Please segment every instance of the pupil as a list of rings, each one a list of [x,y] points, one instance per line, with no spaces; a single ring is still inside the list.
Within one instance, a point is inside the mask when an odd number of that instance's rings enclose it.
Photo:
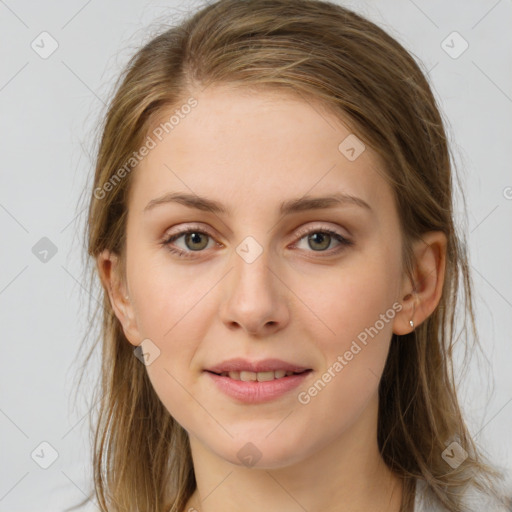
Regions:
[[[312,242],[313,244],[317,244],[318,242],[321,246],[320,249],[326,249],[329,245],[330,239],[330,235],[323,233],[313,233],[309,238],[309,242]],[[311,243],[310,244],[310,246],[314,249],[316,248],[312,246],[311,245]],[[327,243],[321,243],[324,242],[327,241]]]
[[[201,238],[204,235],[201,233],[189,233],[186,237],[187,247],[190,241],[193,244],[200,244]],[[188,247],[192,250],[197,250],[204,249],[204,247],[208,244],[203,243],[202,246],[198,247]]]

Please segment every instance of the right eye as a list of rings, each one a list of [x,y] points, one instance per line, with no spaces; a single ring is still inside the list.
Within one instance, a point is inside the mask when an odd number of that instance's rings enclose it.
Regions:
[[[204,249],[208,248],[208,237],[213,241],[213,237],[207,232],[201,228],[189,227],[191,228],[184,229],[165,238],[162,243],[169,251],[180,257],[190,258],[196,257],[192,254],[195,252],[203,252]],[[185,245],[185,247],[176,247],[173,243],[182,238]]]

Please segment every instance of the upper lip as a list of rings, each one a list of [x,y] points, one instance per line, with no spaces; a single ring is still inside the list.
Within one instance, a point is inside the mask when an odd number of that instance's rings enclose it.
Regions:
[[[259,361],[251,361],[241,358],[233,358],[207,368],[206,371],[217,373],[241,371],[262,372],[283,370],[285,371],[300,372],[310,369],[299,365],[283,361],[278,359],[267,359]]]

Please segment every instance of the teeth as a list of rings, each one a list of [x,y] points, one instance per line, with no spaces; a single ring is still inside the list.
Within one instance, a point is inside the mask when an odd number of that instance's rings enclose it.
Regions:
[[[260,372],[242,371],[238,372],[234,371],[230,372],[225,372],[221,373],[221,376],[229,376],[231,379],[245,381],[245,382],[254,381],[262,382],[269,381],[282,378],[286,376],[294,375],[294,372],[281,370],[275,371]]]
[[[273,371],[269,371],[267,372],[260,372],[256,374],[257,381],[259,382],[263,382],[267,381],[274,380],[275,376],[275,372]]]
[[[256,381],[257,379],[258,374],[254,372],[246,371],[241,371],[240,373],[240,377],[239,377],[241,381]]]

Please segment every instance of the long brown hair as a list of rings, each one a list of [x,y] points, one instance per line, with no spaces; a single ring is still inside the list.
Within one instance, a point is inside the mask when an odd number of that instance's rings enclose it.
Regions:
[[[86,241],[91,263],[105,248],[124,257],[128,193],[137,162],[126,166],[164,110],[184,104],[194,91],[215,84],[227,83],[256,89],[263,87],[293,92],[322,105],[335,114],[382,157],[398,210],[404,242],[404,267],[409,273],[412,268],[412,242],[428,231],[443,231],[447,238],[445,281],[440,303],[430,317],[407,336],[393,336],[379,391],[378,442],[384,462],[405,481],[402,511],[410,510],[414,499],[414,481],[424,478],[440,502],[453,512],[463,511],[462,496],[470,487],[490,492],[492,477],[498,475],[483,460],[463,421],[457,398],[451,358],[456,338],[462,337],[468,351],[476,335],[469,269],[463,238],[454,225],[451,157],[442,118],[426,77],[410,54],[381,28],[346,8],[320,0],[221,0],[203,8],[151,40],[133,56],[120,78],[102,126],[93,185],[90,191]],[[94,476],[96,496],[102,511],[182,511],[196,485],[187,434],[162,405],[112,309],[106,288],[92,321],[101,316],[102,376],[97,392],[99,407],[94,440]],[[469,456],[457,469],[450,468],[441,455],[449,442],[456,440]],[[465,312],[461,330],[457,332],[456,309]],[[92,283],[98,269],[91,267]]]

